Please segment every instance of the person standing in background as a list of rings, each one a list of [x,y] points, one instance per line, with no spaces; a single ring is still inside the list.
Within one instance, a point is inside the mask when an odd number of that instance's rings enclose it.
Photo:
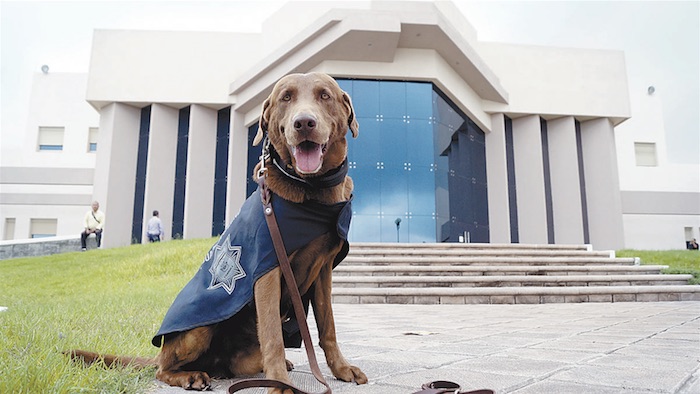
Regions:
[[[86,213],[84,220],[84,230],[81,234],[81,251],[87,251],[86,241],[89,235],[94,233],[96,237],[97,247],[100,248],[103,229],[105,218],[105,214],[99,208],[99,202],[94,201],[91,207],[92,209]]]
[[[153,216],[149,220],[147,224],[147,234],[150,242],[160,242],[161,238],[163,234],[163,228],[162,223],[159,217],[159,213],[157,210],[153,210]]]

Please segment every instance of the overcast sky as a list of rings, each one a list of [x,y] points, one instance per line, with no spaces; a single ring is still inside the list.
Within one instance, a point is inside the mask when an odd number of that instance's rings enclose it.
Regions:
[[[640,1],[540,1],[454,1],[477,31],[479,40],[565,47],[624,50],[626,58],[630,89],[654,86],[662,97],[669,160],[681,163],[700,163],[700,2]],[[88,72],[93,29],[136,29],[259,32],[263,20],[282,5],[284,1],[94,1],[2,1],[0,5],[0,72],[2,142],[3,147],[22,144],[21,138],[11,138],[25,131],[32,77],[46,63],[52,72]]]

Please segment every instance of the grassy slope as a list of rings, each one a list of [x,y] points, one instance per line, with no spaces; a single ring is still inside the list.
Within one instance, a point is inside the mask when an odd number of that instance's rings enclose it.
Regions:
[[[124,248],[71,253],[42,257],[0,261],[0,306],[8,307],[7,311],[0,313],[0,392],[13,393],[138,392],[146,389],[152,382],[153,370],[106,370],[98,365],[87,368],[71,364],[60,351],[77,348],[107,353],[154,356],[158,349],[149,344],[171,302],[182,287],[193,275],[213,241],[206,239],[185,242],[181,241],[146,245],[135,245]]]
[[[640,257],[642,264],[653,265],[666,265],[670,267],[663,272],[666,273],[676,273],[691,274],[695,277],[689,282],[692,284],[700,284],[700,251],[694,250],[678,250],[656,251],[626,250],[622,250],[615,253],[619,257]]]

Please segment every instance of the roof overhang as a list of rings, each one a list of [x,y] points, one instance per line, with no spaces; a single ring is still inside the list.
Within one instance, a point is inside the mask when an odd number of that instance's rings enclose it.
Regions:
[[[483,100],[506,104],[509,96],[496,77],[472,46],[432,3],[419,3],[415,9],[399,12],[385,9],[372,11],[335,9],[328,12],[239,77],[230,86],[231,101],[237,110],[245,113],[257,106],[265,99],[278,79],[289,73],[307,72],[323,62],[335,60],[346,61],[392,63],[399,48],[435,50]]]

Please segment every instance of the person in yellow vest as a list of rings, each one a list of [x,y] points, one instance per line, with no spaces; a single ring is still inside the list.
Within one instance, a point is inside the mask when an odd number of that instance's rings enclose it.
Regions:
[[[81,251],[87,251],[86,242],[89,235],[95,233],[98,249],[101,245],[101,241],[104,223],[105,221],[105,215],[99,208],[99,202],[94,201],[91,207],[92,209],[86,213],[84,220],[84,230],[81,234]]]

